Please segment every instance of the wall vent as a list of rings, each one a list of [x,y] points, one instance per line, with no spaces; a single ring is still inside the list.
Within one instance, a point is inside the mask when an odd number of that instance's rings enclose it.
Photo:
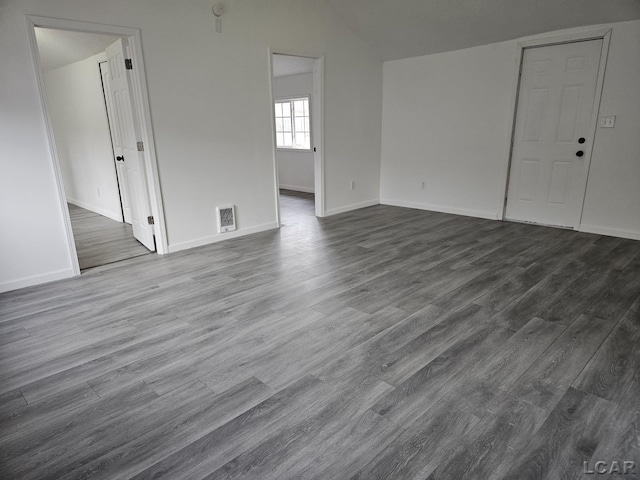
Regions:
[[[227,206],[220,206],[216,207],[217,219],[218,233],[223,233],[232,231],[236,230],[235,208],[231,205]]]

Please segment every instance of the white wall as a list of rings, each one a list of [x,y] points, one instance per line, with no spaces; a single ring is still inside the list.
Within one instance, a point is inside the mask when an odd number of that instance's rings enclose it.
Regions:
[[[314,152],[277,149],[276,155],[280,188],[312,193],[314,192]],[[275,77],[273,81],[274,98],[292,98],[298,96],[308,96],[310,100],[310,108],[312,112],[315,107],[311,102],[311,97],[313,90],[313,73]]]
[[[99,61],[106,61],[106,55],[102,53],[84,60],[45,72],[46,88],[59,159],[62,171],[66,196],[69,202],[118,221],[122,221],[120,199],[99,68]]]
[[[597,233],[640,239],[640,21],[614,24],[599,115],[617,115],[614,129],[598,128],[595,138],[583,213],[581,229]]]
[[[170,250],[178,250],[227,238],[216,233],[215,205],[235,203],[240,234],[276,227],[276,219],[268,61],[268,49],[325,57],[325,157],[326,209],[330,213],[374,203],[379,199],[382,90],[382,64],[362,41],[349,31],[325,3],[312,0],[237,0],[225,2],[226,12],[222,19],[223,34],[216,34],[210,0],[175,2],[112,0],[15,0],[0,3],[0,51],[4,68],[0,69],[0,156],[3,174],[0,180],[0,221],[4,229],[0,239],[0,291],[71,275],[71,263],[28,42],[25,14],[140,28]],[[355,179],[359,188],[349,191],[349,180]]]
[[[504,199],[518,64],[517,40],[450,52],[384,63],[382,160],[381,165],[381,202],[490,218],[501,218]],[[582,230],[640,239],[640,156],[640,20],[599,26],[613,29],[600,111],[600,115],[617,115],[615,129],[597,129],[581,226]],[[539,38],[588,29],[580,28],[529,37]],[[419,189],[424,180],[425,190]]]

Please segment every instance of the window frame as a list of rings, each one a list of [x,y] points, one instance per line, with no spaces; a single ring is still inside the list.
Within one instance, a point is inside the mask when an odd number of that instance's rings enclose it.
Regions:
[[[273,105],[273,110],[275,142],[276,150],[296,152],[313,152],[313,136],[312,115],[311,111],[312,107],[311,102],[311,95],[307,94],[301,95],[279,97],[275,97]],[[290,102],[292,137],[295,140],[295,119],[293,102],[297,100],[306,100],[308,107],[309,131],[309,148],[302,148],[278,146],[277,116],[276,113],[276,104],[281,103]]]

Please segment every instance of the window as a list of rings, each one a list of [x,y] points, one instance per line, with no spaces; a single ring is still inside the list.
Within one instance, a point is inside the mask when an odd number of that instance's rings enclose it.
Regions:
[[[309,97],[306,98],[300,98],[279,100],[275,102],[276,140],[277,148],[311,150],[310,133]]]

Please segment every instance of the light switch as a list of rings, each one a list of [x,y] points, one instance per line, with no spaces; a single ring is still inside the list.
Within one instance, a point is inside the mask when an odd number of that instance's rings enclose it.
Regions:
[[[611,115],[613,116],[604,116],[600,117],[600,127],[603,128],[613,128],[615,124],[615,115]]]

